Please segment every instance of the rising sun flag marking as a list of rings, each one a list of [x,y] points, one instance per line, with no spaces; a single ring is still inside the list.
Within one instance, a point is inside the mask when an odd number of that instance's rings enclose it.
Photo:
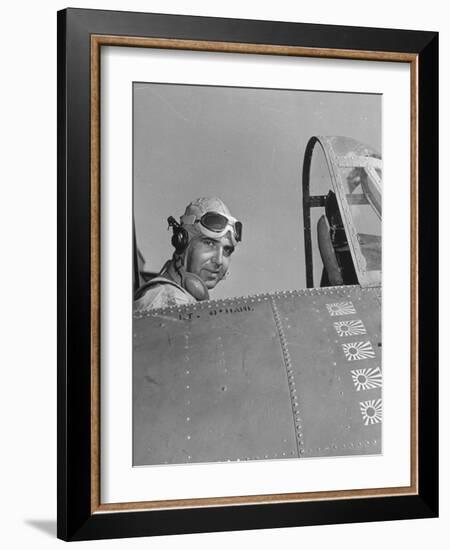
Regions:
[[[337,333],[340,337],[351,336],[362,334],[366,334],[366,330],[362,321],[360,320],[350,320],[346,321],[342,321],[334,322],[333,325]]]
[[[360,402],[360,408],[364,424],[366,426],[379,423],[382,421],[382,399],[375,399],[377,400],[372,400]]]
[[[382,376],[380,368],[376,367],[377,368],[357,369],[351,371],[353,381],[357,391],[362,391],[377,388],[382,386]]]
[[[337,303],[325,304],[330,315],[331,316],[341,316],[346,315],[355,314],[356,312],[355,308],[352,302],[341,302]]]
[[[342,348],[344,352],[344,354],[348,361],[368,359],[375,358],[375,353],[373,347],[369,341],[360,342],[346,343],[342,344]]]

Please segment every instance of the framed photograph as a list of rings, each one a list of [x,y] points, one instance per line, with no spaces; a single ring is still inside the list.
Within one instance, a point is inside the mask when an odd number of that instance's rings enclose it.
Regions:
[[[437,231],[438,33],[429,32],[74,9],[58,12],[58,535],[64,541],[429,517],[438,515]]]

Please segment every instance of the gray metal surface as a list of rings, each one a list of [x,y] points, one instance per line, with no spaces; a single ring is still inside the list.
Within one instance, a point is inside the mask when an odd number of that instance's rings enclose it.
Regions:
[[[272,459],[381,453],[381,289],[352,286],[277,293],[169,308],[135,316],[133,323],[134,341],[133,370],[133,465]]]

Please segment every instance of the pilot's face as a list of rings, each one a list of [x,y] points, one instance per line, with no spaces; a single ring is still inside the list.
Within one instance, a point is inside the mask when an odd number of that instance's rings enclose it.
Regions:
[[[198,275],[203,281],[208,289],[213,289],[217,284],[225,275],[229,267],[231,256],[234,250],[231,240],[228,235],[222,237],[212,238],[203,236],[192,242],[187,251],[186,264],[187,271]]]

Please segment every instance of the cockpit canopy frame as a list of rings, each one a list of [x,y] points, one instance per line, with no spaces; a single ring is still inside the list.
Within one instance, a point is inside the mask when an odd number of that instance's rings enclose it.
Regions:
[[[357,280],[362,287],[381,286],[381,228],[382,206],[382,158],[374,149],[351,138],[340,136],[313,136],[308,142],[305,152],[303,168],[303,214],[305,247],[306,281],[308,289],[315,286],[313,274],[313,255],[311,231],[311,208],[326,207],[331,194],[335,197]],[[328,194],[311,194],[311,188],[315,188],[314,176],[312,174],[312,160],[315,153],[322,153],[325,160],[330,184]],[[376,230],[374,235],[361,232],[361,215],[369,213]]]

